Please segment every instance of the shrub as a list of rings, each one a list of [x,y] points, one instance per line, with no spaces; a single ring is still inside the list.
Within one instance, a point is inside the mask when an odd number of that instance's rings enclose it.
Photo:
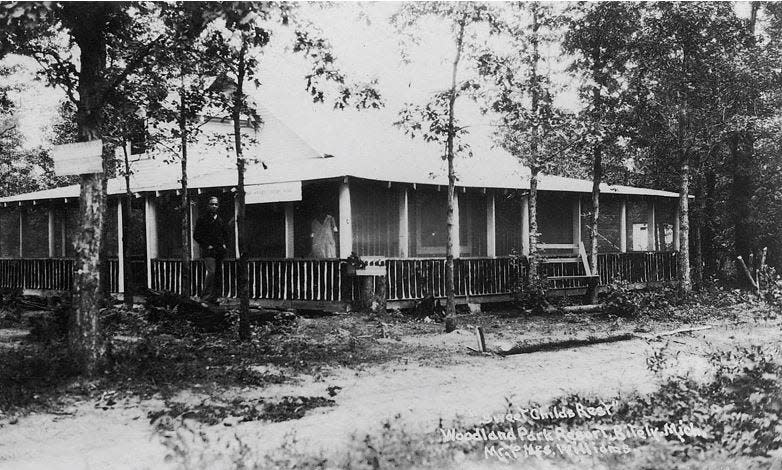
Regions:
[[[763,296],[767,302],[778,307],[782,307],[782,277],[779,276],[774,268],[769,266],[764,266],[759,277]]]
[[[29,320],[30,326],[30,336],[33,340],[48,342],[55,342],[63,339],[67,336],[69,321],[72,309],[70,303],[63,303],[50,312],[43,312],[35,316],[31,316]]]
[[[605,293],[603,301],[604,305],[603,309],[606,314],[626,318],[635,318],[639,312],[639,304],[636,297],[631,291],[627,282],[614,280],[609,284]]]
[[[524,283],[522,288],[515,295],[517,303],[523,308],[537,315],[545,313],[551,305],[547,298],[548,286],[548,282],[544,276],[540,276]]]
[[[529,261],[527,257],[515,251],[510,254],[512,272],[515,272],[515,279],[511,286],[511,293],[515,303],[522,309],[532,312],[534,314],[542,314],[550,307],[550,303],[547,298],[548,288],[548,283],[544,274],[540,273],[537,278],[529,279],[527,275],[529,265]]]
[[[14,326],[21,321],[21,311],[22,289],[12,289],[4,288],[0,290],[0,327],[5,326]]]

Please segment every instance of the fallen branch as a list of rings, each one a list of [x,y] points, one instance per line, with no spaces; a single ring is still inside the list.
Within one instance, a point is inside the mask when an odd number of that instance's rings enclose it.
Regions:
[[[616,342],[637,339],[651,339],[683,333],[706,330],[712,328],[712,326],[700,326],[702,327],[685,328],[658,333],[650,335],[644,335],[633,333],[627,333],[602,337],[590,337],[583,339],[570,339],[545,343],[525,345],[517,345],[506,351],[496,351],[500,355],[506,355],[523,354],[544,351],[550,351],[575,347],[588,346],[596,344]]]
[[[699,327],[685,328],[659,333],[654,335],[644,335],[647,336],[660,337],[673,335],[675,334],[692,332],[699,331],[707,330],[712,328],[712,326],[703,326]],[[637,335],[640,337],[645,337],[641,335]]]
[[[586,305],[580,305],[564,306],[559,309],[567,313],[594,313],[602,311],[603,305],[601,304],[588,304]],[[550,311],[555,313],[558,309],[552,308]]]
[[[498,351],[497,353],[501,355],[507,355],[522,354],[545,351],[550,351],[574,347],[587,346],[597,344],[630,340],[636,338],[636,335],[629,333],[614,335],[603,337],[590,337],[583,339],[571,339],[546,343],[533,344],[529,345],[517,345],[506,351]]]

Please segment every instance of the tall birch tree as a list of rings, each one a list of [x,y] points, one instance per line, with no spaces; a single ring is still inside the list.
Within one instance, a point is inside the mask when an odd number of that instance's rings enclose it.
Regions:
[[[470,50],[476,46],[470,43],[475,25],[492,20],[492,12],[487,6],[470,2],[456,3],[421,2],[404,4],[392,18],[392,22],[402,34],[417,37],[416,30],[421,27],[421,21],[426,18],[439,17],[449,24],[453,53],[450,70],[450,83],[446,89],[435,93],[425,105],[409,103],[400,111],[397,123],[412,137],[419,135],[427,142],[433,142],[443,146],[442,158],[447,162],[448,185],[446,227],[447,231],[445,279],[446,301],[445,332],[456,330],[455,305],[454,257],[454,242],[458,228],[455,223],[455,185],[457,177],[454,167],[454,160],[458,155],[471,156],[469,145],[463,139],[468,132],[458,119],[456,111],[457,100],[460,96],[475,91],[475,80],[464,79],[461,75],[469,58]]]
[[[604,178],[604,159],[612,154],[612,147],[622,132],[622,107],[625,82],[623,76],[630,58],[629,42],[632,41],[635,23],[638,17],[637,9],[632,5],[619,2],[583,3],[570,10],[566,34],[562,45],[565,51],[575,55],[576,58],[570,70],[583,79],[579,90],[584,107],[580,114],[587,128],[585,134],[591,156],[592,178],[591,209],[591,222],[589,226],[590,252],[590,263],[592,274],[598,274],[598,233],[600,209],[600,186]],[[597,291],[593,290],[592,303],[596,302]]]
[[[305,75],[305,88],[316,103],[331,100],[335,108],[354,106],[359,109],[380,107],[383,103],[373,83],[354,83],[339,69],[329,43],[310,22],[296,16],[296,5],[284,3],[244,2],[227,2],[208,6],[213,23],[206,29],[204,41],[207,55],[213,59],[221,80],[212,87],[224,92],[217,105],[229,114],[233,124],[233,144],[237,167],[236,218],[238,235],[237,288],[240,300],[239,321],[239,334],[241,339],[250,339],[248,265],[246,250],[245,174],[248,162],[262,161],[263,155],[245,156],[246,137],[242,130],[249,122],[256,130],[262,122],[250,93],[261,86],[260,78],[262,53],[268,45],[277,26],[292,26],[295,38],[290,53],[303,55],[311,65],[311,72]]]
[[[554,173],[568,161],[563,158],[567,149],[573,146],[576,127],[569,115],[556,108],[553,101],[557,89],[550,79],[541,50],[551,45],[557,26],[557,17],[550,6],[533,2],[511,4],[500,29],[500,33],[506,44],[507,52],[485,51],[479,59],[479,73],[491,83],[491,88],[484,93],[490,110],[498,117],[496,137],[499,144],[529,168],[529,240],[523,240],[529,247],[528,282],[539,278],[539,257],[538,253],[539,235],[537,209],[539,177],[544,173]]]

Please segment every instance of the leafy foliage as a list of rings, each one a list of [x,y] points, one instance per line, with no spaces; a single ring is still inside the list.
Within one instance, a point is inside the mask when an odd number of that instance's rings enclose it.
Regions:
[[[634,299],[627,282],[617,281],[613,281],[607,288],[603,301],[604,305],[603,310],[606,314],[627,318],[633,318],[637,316],[640,305]]]

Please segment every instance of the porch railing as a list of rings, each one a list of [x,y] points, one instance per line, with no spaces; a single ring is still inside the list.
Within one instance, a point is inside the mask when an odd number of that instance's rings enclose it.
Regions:
[[[250,259],[249,264],[250,298],[269,300],[299,300],[334,302],[353,301],[357,291],[355,279],[346,274],[346,261],[337,259]],[[445,297],[445,258],[387,258],[379,261],[386,266],[386,292],[388,300],[417,300],[430,294],[436,297]],[[599,284],[605,286],[615,279],[638,284],[672,281],[678,277],[678,252],[633,252],[629,253],[603,253],[598,255]],[[462,258],[454,260],[456,296],[473,297],[510,294],[519,276],[524,274],[524,267],[509,257],[492,258]],[[70,290],[73,282],[73,259],[23,259],[0,259],[0,287],[61,291]],[[181,292],[181,261],[177,259],[153,259],[151,266],[151,285],[153,289]],[[542,268],[548,277],[558,277],[568,284],[550,286],[555,289],[581,288],[580,281],[585,283],[583,264],[554,258],[545,261]],[[222,266],[223,296],[237,297],[236,260],[225,260]],[[202,260],[192,260],[191,293],[196,294],[202,291],[205,271]],[[109,260],[110,290],[115,293],[119,290],[119,263],[115,258]]]
[[[630,252],[626,253],[603,253],[598,255],[598,273],[600,277],[600,285],[607,285],[613,280],[619,280],[631,283],[647,283],[672,281],[678,278],[678,252]]]
[[[14,288],[53,291],[68,291],[72,289],[73,280],[74,260],[70,258],[24,258],[20,259],[0,259],[0,288]],[[109,259],[109,286],[111,293],[119,292],[119,272],[118,259]]]
[[[388,300],[408,300],[421,299],[428,295],[439,297],[445,297],[445,258],[388,258],[386,262],[387,273],[386,277],[387,283],[386,291]],[[460,296],[475,297],[480,296],[510,294],[512,287],[518,278],[520,266],[509,257],[497,258],[460,258],[454,260],[454,273],[455,295]]]
[[[60,259],[52,258],[25,258],[23,259],[0,259],[0,287],[11,288],[63,291],[71,288],[73,280],[73,260],[65,258]]]
[[[337,259],[250,259],[248,262],[250,299],[279,300],[340,301],[350,299],[345,295],[347,284],[344,274],[344,261]],[[182,280],[181,259],[153,259],[151,264],[152,280],[151,287],[155,290],[163,290],[180,293]],[[222,294],[226,297],[237,297],[237,260],[223,260],[221,268]],[[200,294],[204,288],[205,268],[203,260],[192,260],[191,265],[191,294]]]

